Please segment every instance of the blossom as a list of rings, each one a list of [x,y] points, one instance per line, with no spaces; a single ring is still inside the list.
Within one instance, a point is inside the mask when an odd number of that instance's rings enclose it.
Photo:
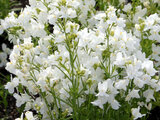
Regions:
[[[125,64],[125,58],[123,58],[123,54],[120,52],[118,53],[117,54],[116,59],[114,63],[116,65],[121,66]]]
[[[12,78],[14,79],[10,82],[9,82],[5,85],[5,89],[8,89],[9,93],[13,93],[14,92],[14,88],[18,86],[19,84],[19,79],[17,78]]]
[[[103,109],[103,105],[108,101],[108,98],[104,97],[99,97],[98,99],[93,102],[91,102],[92,104],[98,106],[102,109]]]
[[[4,44],[3,42],[2,47],[3,52],[5,52],[8,56],[10,54],[11,50],[7,47],[5,43]]]
[[[118,89],[121,89],[126,90],[128,83],[129,85],[129,80],[127,79],[123,79],[125,80],[119,80],[119,81],[115,83],[115,87]]]
[[[38,118],[34,116],[33,117],[33,113],[29,111],[26,111],[25,114],[25,119],[22,118],[24,117],[24,114],[22,113],[20,118],[16,118],[15,120],[23,120],[28,119],[26,120],[36,120]]]
[[[160,59],[160,55],[159,57],[160,52],[159,54],[160,48],[160,47],[155,45],[156,44],[152,44],[152,51],[153,51],[152,55],[151,55],[154,60],[159,61]]]
[[[36,118],[34,118],[33,113],[29,111],[28,110],[25,114],[25,115],[27,119],[28,120],[36,120]]]
[[[156,41],[160,42],[159,37],[160,39],[159,31],[160,33],[160,26],[153,26],[150,32],[151,34],[149,37],[150,40],[158,40]]]
[[[144,68],[147,72],[148,74],[152,76],[155,75],[156,71],[157,72],[154,68],[153,66],[153,62],[148,60],[144,61],[144,63],[142,64],[142,68]]]
[[[146,115],[144,114],[142,114],[138,111],[140,111],[140,107],[138,105],[138,108],[133,108],[131,109],[133,117],[134,117],[134,120],[135,120],[144,116]]]
[[[111,105],[113,109],[118,109],[120,106],[120,104],[116,101],[114,97],[118,92],[116,89],[115,87],[114,89],[113,82],[111,79],[109,79],[107,80],[102,83],[98,83],[98,87],[99,93],[95,96],[98,96],[98,99],[93,102],[90,102],[93,104],[97,106],[98,106],[103,109],[103,104],[106,104],[104,103],[109,102]]]
[[[129,2],[128,4],[124,6],[123,11],[128,12],[130,12],[131,8],[132,10],[132,6]]]
[[[16,93],[15,92],[13,96],[15,97],[16,101],[16,106],[19,107],[23,104],[28,101],[30,101],[30,96],[26,94],[23,94],[19,95]]]
[[[152,100],[156,100],[155,99],[153,95],[154,95],[154,90],[149,89],[147,90],[143,93],[143,94],[146,99],[146,102],[149,102],[152,98]]]
[[[6,65],[7,61],[7,54],[3,52],[1,53],[0,54],[0,67],[2,67]]]
[[[140,98],[139,93],[138,94],[139,90],[134,89],[130,92],[129,93],[127,96],[125,100],[128,101],[130,101],[131,98]]]

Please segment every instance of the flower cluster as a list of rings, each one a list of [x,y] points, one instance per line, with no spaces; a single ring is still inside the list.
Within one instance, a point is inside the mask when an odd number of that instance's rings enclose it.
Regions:
[[[127,3],[123,0],[118,1],[118,4],[114,7],[106,4],[102,9],[97,4],[103,5],[94,0],[30,0],[30,5],[23,9],[18,17],[14,12],[10,13],[8,17],[1,21],[0,30],[1,35],[4,31],[8,31],[9,40],[14,43],[14,47],[10,55],[10,62],[7,63],[6,68],[9,72],[16,76],[4,86],[15,98],[17,107],[24,105],[24,111],[35,110],[38,116],[34,117],[32,113],[28,112],[25,115],[28,120],[40,119],[47,120],[72,119],[76,120],[80,119],[110,119],[110,117],[116,119],[120,116],[127,120],[131,118],[136,119],[143,117],[152,109],[152,103],[157,101],[155,95],[160,89],[160,83],[158,71],[160,56],[159,57],[160,27],[160,18],[158,9],[155,10],[153,14],[149,5],[151,1],[153,6],[159,6],[160,2],[158,1],[141,0],[136,3]],[[23,119],[23,114],[22,117],[16,120]],[[114,5],[112,0],[111,4]]]

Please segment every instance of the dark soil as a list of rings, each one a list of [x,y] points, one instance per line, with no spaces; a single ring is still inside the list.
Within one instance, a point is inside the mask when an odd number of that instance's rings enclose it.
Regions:
[[[16,102],[14,98],[15,97],[13,97],[10,95],[7,96],[8,105],[6,109],[5,108],[3,104],[1,105],[0,106],[0,119],[3,118],[5,120],[14,120],[16,118],[20,117],[20,114],[17,109],[15,104]]]

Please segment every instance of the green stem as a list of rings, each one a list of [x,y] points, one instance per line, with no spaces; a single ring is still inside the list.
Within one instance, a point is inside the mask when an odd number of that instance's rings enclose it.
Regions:
[[[61,113],[58,106],[57,101],[55,96],[56,96],[54,91],[52,87],[50,85],[49,87],[51,88],[51,92],[54,99],[55,104],[59,114],[61,117]]]
[[[0,75],[6,79],[8,80],[8,78],[0,72]]]
[[[65,33],[66,29],[65,31],[65,25],[66,21],[67,20],[63,19],[63,30],[65,34],[65,38],[66,48],[67,49],[69,53],[69,57],[71,69],[71,72],[69,80],[71,80],[72,86],[72,90],[71,94],[72,98],[72,102],[73,108],[72,106],[73,110],[73,120],[78,120],[77,111],[77,103],[76,105],[77,101],[76,103],[77,99],[77,83],[75,78],[74,67],[75,69],[74,62],[75,62],[74,57],[74,51],[71,50],[71,48],[70,44],[73,44],[69,42],[68,36],[66,32]]]

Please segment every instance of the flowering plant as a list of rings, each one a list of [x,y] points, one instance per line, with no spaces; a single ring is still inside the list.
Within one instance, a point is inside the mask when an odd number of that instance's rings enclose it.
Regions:
[[[130,119],[147,118],[147,114],[152,108],[152,104],[157,103],[158,101],[160,86],[159,74],[158,74],[160,59],[159,53],[160,31],[160,21],[159,12],[160,2],[157,0],[133,0],[132,3],[126,3],[125,0],[114,1],[100,0],[97,1],[93,0],[30,0],[30,5],[23,9],[19,16],[12,12],[3,20],[1,20],[0,33],[7,32],[9,36],[9,40],[14,43],[14,47],[10,55],[10,62],[7,63],[6,68],[9,72],[16,76],[4,86],[17,99],[16,103],[17,107],[24,105],[24,111],[28,111],[25,115],[28,120],[40,119],[47,120],[60,120],[65,119],[81,120],[118,119],[120,118],[126,120]],[[37,111],[35,117],[29,110]],[[23,115],[17,120],[23,120]]]

